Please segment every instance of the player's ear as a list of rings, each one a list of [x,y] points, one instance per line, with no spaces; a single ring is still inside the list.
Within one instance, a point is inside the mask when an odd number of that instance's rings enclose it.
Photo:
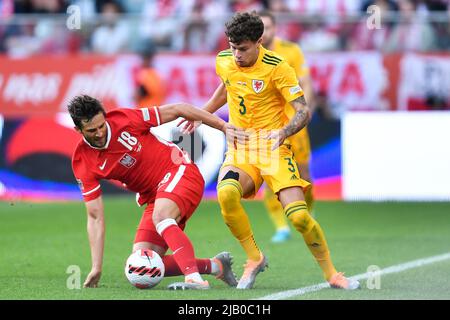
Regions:
[[[257,40],[256,44],[258,47],[262,44],[262,40],[263,40],[262,36]]]
[[[74,129],[81,134],[82,134],[82,133],[81,129],[76,126],[74,126]]]

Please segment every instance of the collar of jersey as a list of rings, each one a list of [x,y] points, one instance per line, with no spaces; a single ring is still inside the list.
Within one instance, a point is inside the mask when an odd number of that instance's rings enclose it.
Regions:
[[[100,148],[93,146],[83,137],[84,142],[89,146],[94,149],[101,150],[107,149],[109,145],[111,137],[111,129],[109,124],[106,120],[107,132],[107,140],[105,146],[104,146]]]
[[[256,61],[252,66],[248,67],[241,67],[236,63],[234,59],[233,60],[236,67],[244,72],[252,71],[254,68],[258,67],[261,63],[261,61],[265,52],[265,50],[263,46],[261,44],[259,48],[259,53],[258,57]]]

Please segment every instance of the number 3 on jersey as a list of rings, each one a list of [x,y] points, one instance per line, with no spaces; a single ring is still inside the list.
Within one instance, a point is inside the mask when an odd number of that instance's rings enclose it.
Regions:
[[[134,146],[138,143],[137,138],[133,136],[129,133],[127,131],[123,131],[118,138],[118,141],[130,151],[132,151],[133,147]]]
[[[242,96],[238,96],[241,100],[239,104],[241,108],[239,110],[240,114],[242,115],[246,114],[246,107],[244,103],[244,98]]]

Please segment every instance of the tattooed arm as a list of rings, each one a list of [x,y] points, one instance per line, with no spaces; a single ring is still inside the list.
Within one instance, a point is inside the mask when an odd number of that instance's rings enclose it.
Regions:
[[[304,96],[299,97],[292,101],[290,103],[296,111],[295,115],[294,115],[289,123],[282,129],[284,132],[286,137],[290,136],[298,132],[306,126],[310,120],[310,112]]]
[[[272,132],[268,137],[270,139],[274,139],[276,140],[273,146],[272,151],[279,147],[283,143],[286,138],[298,132],[302,129],[309,123],[311,116],[308,106],[305,99],[304,95],[290,102],[290,103],[296,111],[295,115],[292,118],[288,124],[280,130],[276,132]]]

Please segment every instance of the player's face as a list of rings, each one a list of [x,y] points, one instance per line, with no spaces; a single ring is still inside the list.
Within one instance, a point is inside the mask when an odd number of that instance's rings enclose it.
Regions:
[[[264,30],[262,43],[264,47],[270,49],[271,44],[275,36],[276,30],[275,26],[273,22],[270,17],[261,17],[261,19],[264,25]]]
[[[258,57],[259,53],[259,48],[262,42],[262,37],[257,42],[253,42],[249,40],[244,41],[241,43],[237,44],[229,42],[236,64],[241,67],[249,67],[253,65],[256,61]]]
[[[100,112],[89,121],[83,120],[82,121],[83,128],[79,130],[83,135],[86,140],[93,146],[98,148],[102,148],[106,144],[107,138],[107,132],[106,121],[104,115]]]

